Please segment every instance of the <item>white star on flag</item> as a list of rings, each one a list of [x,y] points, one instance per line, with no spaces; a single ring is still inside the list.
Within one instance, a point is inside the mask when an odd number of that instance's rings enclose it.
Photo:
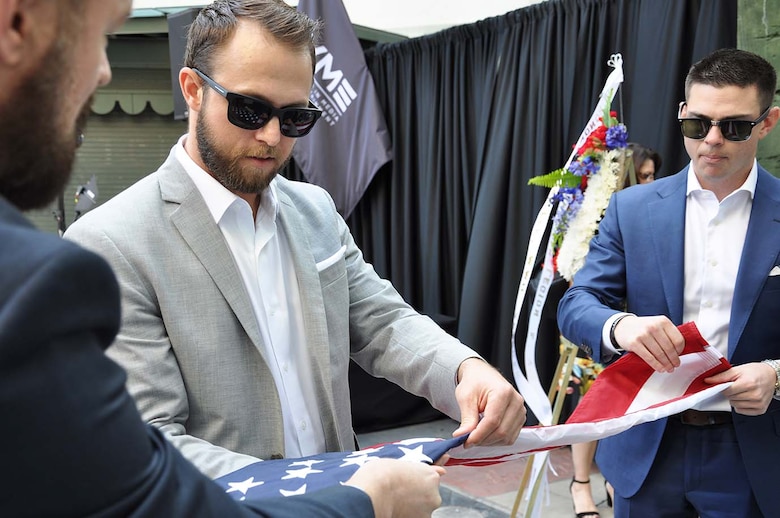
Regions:
[[[301,469],[293,470],[287,470],[287,475],[281,478],[284,480],[295,478],[299,478],[304,479],[311,474],[322,473],[322,471],[320,470],[313,469],[309,466]],[[299,464],[301,463],[295,463],[292,465]]]
[[[241,500],[245,500],[246,492],[255,487],[263,485],[264,481],[254,482],[254,477],[250,477],[250,478],[238,483],[233,482],[229,483],[230,488],[225,492],[228,493],[238,491],[242,493]]]
[[[416,448],[412,449],[403,447],[399,447],[399,450],[404,453],[400,460],[410,462],[416,462],[433,463],[432,459],[423,453],[423,446],[421,445]]]
[[[358,466],[362,466],[366,463],[372,460],[377,457],[372,457],[365,455],[353,456],[347,456],[344,461],[339,467],[344,467],[353,465]]]
[[[291,496],[302,495],[306,493],[306,489],[307,485],[303,484],[299,489],[290,491],[285,490],[281,489],[279,491],[281,495],[286,497]]]

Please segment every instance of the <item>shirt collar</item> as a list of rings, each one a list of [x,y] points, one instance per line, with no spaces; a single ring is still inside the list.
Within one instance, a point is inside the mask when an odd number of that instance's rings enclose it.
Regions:
[[[754,159],[750,172],[744,183],[737,189],[733,192],[743,191],[748,192],[751,200],[754,197],[757,180],[757,161]],[[687,187],[686,196],[690,196],[692,192],[705,190],[701,186],[695,174],[692,161],[688,167],[687,176]]]
[[[196,163],[188,154],[184,147],[184,143],[189,134],[184,134],[175,145],[175,156],[182,165],[188,175],[192,180],[205,202],[214,220],[218,225],[226,212],[234,203],[241,202],[246,203],[244,200],[226,188]],[[257,220],[266,215],[270,215],[275,222],[279,209],[276,179],[274,178],[267,189],[262,193],[260,207]]]

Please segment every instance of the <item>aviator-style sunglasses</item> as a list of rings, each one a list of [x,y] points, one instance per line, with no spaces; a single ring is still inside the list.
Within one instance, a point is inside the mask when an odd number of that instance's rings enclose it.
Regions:
[[[198,74],[208,85],[228,101],[227,118],[234,125],[242,129],[255,130],[262,128],[274,117],[278,117],[280,124],[281,135],[294,138],[301,137],[309,133],[323,113],[309,100],[309,108],[276,108],[267,102],[256,98],[228,91],[196,68],[191,69]]]
[[[727,140],[735,142],[747,141],[751,137],[753,128],[767,117],[770,111],[771,106],[766,109],[758,118],[752,121],[748,120],[725,119],[721,121],[697,118],[683,118],[679,116],[685,103],[683,101],[678,112],[678,120],[680,124],[682,134],[688,138],[700,140],[705,138],[712,126],[718,126],[723,137]]]

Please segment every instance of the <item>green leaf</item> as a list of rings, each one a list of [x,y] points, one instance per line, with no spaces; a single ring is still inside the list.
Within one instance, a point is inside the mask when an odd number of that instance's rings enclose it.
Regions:
[[[542,186],[540,187],[552,188],[556,186],[573,188],[578,186],[582,183],[582,178],[562,168],[546,174],[531,178],[528,182],[529,185]]]

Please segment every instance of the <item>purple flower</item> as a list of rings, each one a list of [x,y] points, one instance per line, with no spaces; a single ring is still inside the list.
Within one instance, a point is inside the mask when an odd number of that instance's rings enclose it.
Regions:
[[[574,188],[561,188],[556,194],[551,201],[558,201],[559,203],[555,214],[553,218],[552,229],[554,240],[560,245],[564,235],[568,229],[570,222],[578,212],[584,198],[584,194],[578,186]]]
[[[551,200],[552,203],[559,202],[565,207],[568,207],[574,199],[581,195],[581,190],[579,186],[575,187],[561,187],[555,194]]]
[[[593,159],[593,157],[588,155],[583,158],[579,158],[571,163],[568,169],[572,174],[579,176],[591,176],[595,174],[600,170],[600,166],[597,161]]]
[[[606,136],[606,144],[608,149],[626,148],[628,137],[626,126],[623,124],[618,124],[609,128],[608,128]]]

